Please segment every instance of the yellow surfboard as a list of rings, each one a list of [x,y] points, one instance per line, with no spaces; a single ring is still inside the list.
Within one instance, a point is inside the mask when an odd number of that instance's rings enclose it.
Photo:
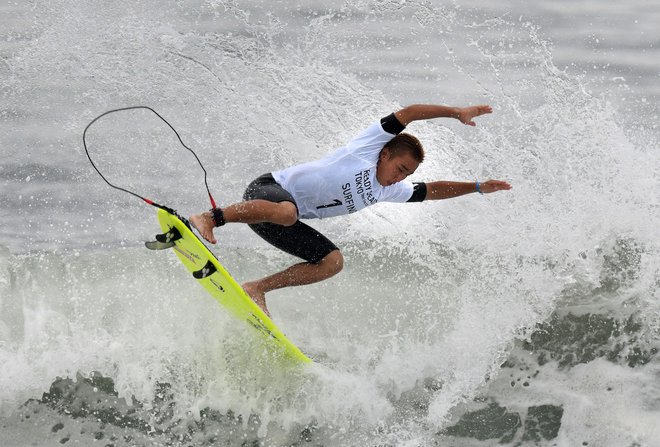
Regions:
[[[147,242],[146,246],[151,249],[173,249],[180,260],[206,290],[225,308],[232,314],[239,319],[246,322],[264,337],[267,344],[297,363],[309,363],[313,362],[290,341],[286,337],[272,321],[254,302],[224,268],[217,259],[191,230],[186,220],[163,209],[158,209],[158,219],[164,234],[157,235],[157,242]]]

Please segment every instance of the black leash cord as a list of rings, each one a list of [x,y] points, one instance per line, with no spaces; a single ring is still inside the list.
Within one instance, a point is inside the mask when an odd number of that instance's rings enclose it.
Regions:
[[[97,121],[101,118],[109,114],[122,111],[141,109],[145,109],[152,112],[166,124],[174,132],[182,146],[192,153],[200,166],[204,173],[204,181],[206,188],[212,207],[212,208],[216,208],[216,204],[210,192],[207,180],[207,172],[195,152],[183,142],[179,134],[173,126],[169,122],[153,109],[147,106],[133,106],[121,108],[113,109],[105,112],[93,119],[85,128],[83,132],[83,143],[86,155],[95,170],[107,184],[113,188],[132,195],[140,199],[149,204],[168,211],[171,209],[158,204],[131,191],[115,185],[108,181],[104,175],[102,174],[93,161],[89,153],[86,140],[86,134],[89,128]]]

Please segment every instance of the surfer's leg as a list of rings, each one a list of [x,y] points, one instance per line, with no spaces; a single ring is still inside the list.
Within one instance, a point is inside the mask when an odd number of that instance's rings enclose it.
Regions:
[[[341,271],[343,267],[343,256],[337,246],[321,233],[301,221],[297,221],[294,225],[285,226],[268,223],[253,224],[249,227],[265,240],[279,249],[307,261],[292,266],[271,276],[255,281],[244,283],[244,289],[262,308],[266,308],[265,294],[271,291],[285,287],[310,284],[327,279]]]
[[[297,210],[295,204],[288,201],[284,201],[277,203],[266,200],[251,200],[231,205],[223,209],[225,223],[234,222],[253,224],[267,222],[285,226],[289,226],[293,224],[297,221]],[[214,233],[214,229],[217,225],[211,211],[207,211],[190,217],[190,222],[206,240],[214,244],[217,242]]]
[[[215,227],[228,222],[238,222],[251,224],[264,223],[273,223],[278,225],[287,226],[295,224],[298,219],[298,211],[293,197],[276,182],[271,174],[264,174],[249,184],[243,196],[244,201],[234,204],[222,209],[223,222],[216,222],[212,211],[204,212],[193,216],[189,219],[191,223],[205,239],[214,244],[218,242],[213,233]]]
[[[317,263],[313,263],[307,262],[296,264],[282,271],[257,281],[248,282],[243,284],[243,288],[250,297],[270,316],[269,312],[266,305],[265,294],[271,291],[286,287],[306,285],[322,281],[335,275],[341,271],[343,267],[343,256],[339,250],[335,249]]]

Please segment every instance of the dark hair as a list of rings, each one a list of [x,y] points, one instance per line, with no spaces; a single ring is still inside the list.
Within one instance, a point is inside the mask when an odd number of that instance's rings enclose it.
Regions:
[[[408,152],[418,163],[422,163],[424,159],[424,150],[420,141],[415,137],[406,133],[400,133],[387,143],[384,145],[383,149],[388,149],[389,151],[390,157],[400,155]]]

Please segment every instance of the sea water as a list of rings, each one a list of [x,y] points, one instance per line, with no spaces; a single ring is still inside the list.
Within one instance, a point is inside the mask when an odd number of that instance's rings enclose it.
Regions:
[[[429,446],[551,445],[566,446],[660,446],[660,239],[658,113],[660,94],[660,4],[656,1],[603,2],[495,1],[470,3],[387,0],[281,2],[212,0],[81,2],[2,2],[0,13],[0,445]],[[95,173],[82,148],[82,131],[93,118],[106,110],[135,105],[150,105],[169,121],[206,167],[210,191],[222,206],[239,200],[246,183],[262,173],[322,156],[376,119],[415,102],[492,105],[494,114],[477,118],[475,129],[447,119],[412,123],[407,130],[421,138],[428,154],[412,181],[502,179],[512,183],[512,191],[409,205],[380,204],[355,215],[311,223],[343,249],[345,271],[324,283],[272,292],[268,302],[275,321],[317,363],[301,371],[274,366],[249,328],[229,317],[167,252],[149,252],[142,247],[158,230],[154,208],[110,187]],[[88,130],[90,156],[110,182],[189,215],[209,207],[202,169],[167,126],[145,110],[110,114]],[[298,261],[265,244],[242,225],[229,225],[219,230],[215,251],[239,282],[269,274]]]

